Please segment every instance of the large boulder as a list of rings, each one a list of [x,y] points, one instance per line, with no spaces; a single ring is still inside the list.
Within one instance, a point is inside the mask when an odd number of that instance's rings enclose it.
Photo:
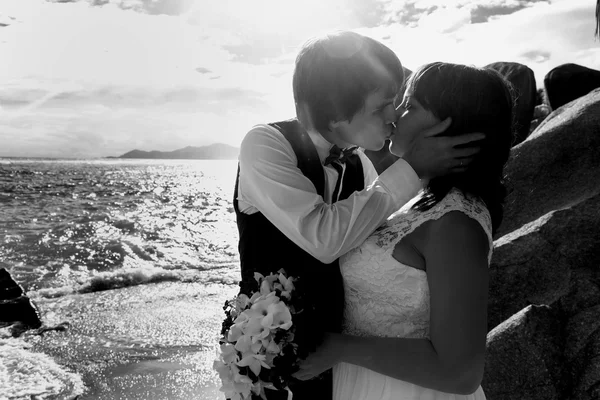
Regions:
[[[533,399],[556,400],[564,400],[568,398],[565,382],[569,380],[566,376],[568,372],[564,369],[564,359],[563,350],[564,335],[561,325],[561,315],[559,310],[546,306],[528,306],[497,327],[488,334],[486,362],[482,384],[487,398],[491,400]]]
[[[552,112],[525,141],[513,148],[505,170],[510,192],[506,199],[504,221],[494,237],[498,238],[523,226],[552,211],[567,207],[593,195],[600,187],[600,88]]]
[[[486,365],[483,387],[489,400],[529,399],[534,400],[590,400],[600,398],[600,190],[596,195],[567,208],[551,212],[496,241],[493,260],[490,270],[489,326],[493,328],[488,335]],[[546,307],[531,307],[537,305]]]
[[[13,324],[18,323],[28,328],[38,328],[42,325],[39,314],[37,309],[31,301],[25,294],[21,286],[16,282],[5,268],[0,268],[0,327]]]
[[[594,196],[564,209],[553,211],[509,234],[495,241],[490,273],[488,320],[489,327],[493,328],[523,308],[531,304],[541,304],[552,305],[563,299],[575,299],[574,294],[588,296],[580,299],[570,305],[567,313],[574,314],[591,305],[600,304],[600,291],[585,283],[600,278],[600,189]],[[582,293],[577,292],[576,287],[585,287]]]
[[[513,148],[506,170],[512,191],[507,198],[504,221],[496,236],[490,274],[488,325],[492,330],[488,335],[488,355],[483,386],[489,400],[538,399],[592,400],[600,398],[600,88],[554,111],[524,142]]]
[[[544,77],[544,84],[550,105],[554,110],[574,100],[587,94],[591,91],[600,87],[600,71],[582,66],[577,64],[569,63],[554,68]]]
[[[516,92],[515,119],[516,127],[513,145],[517,145],[527,138],[530,132],[530,125],[533,117],[538,95],[534,72],[528,66],[515,62],[495,62],[485,66],[485,68],[493,69],[501,73],[512,85]]]

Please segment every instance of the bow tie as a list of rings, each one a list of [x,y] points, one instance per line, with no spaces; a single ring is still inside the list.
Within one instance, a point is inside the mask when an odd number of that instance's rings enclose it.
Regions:
[[[333,145],[330,150],[330,153],[325,160],[324,163],[325,166],[330,164],[336,161],[343,164],[347,161],[350,156],[354,154],[358,146],[354,146],[349,148],[343,149],[339,148],[337,145]]]

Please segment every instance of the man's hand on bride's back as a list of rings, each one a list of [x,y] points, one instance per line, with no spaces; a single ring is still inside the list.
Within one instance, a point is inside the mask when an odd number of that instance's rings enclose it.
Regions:
[[[451,122],[450,117],[440,123],[428,129],[416,138],[412,142],[410,147],[402,158],[409,163],[421,179],[428,179],[453,173],[464,172],[480,149],[475,142],[472,146],[464,146],[470,142],[474,142],[485,138],[485,135],[481,133],[470,133],[457,136],[437,136],[450,126]]]

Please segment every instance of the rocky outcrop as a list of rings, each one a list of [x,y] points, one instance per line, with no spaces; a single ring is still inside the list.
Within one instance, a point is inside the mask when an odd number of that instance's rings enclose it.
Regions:
[[[586,95],[591,91],[600,87],[600,71],[582,66],[577,64],[569,63],[558,66],[552,70],[544,77],[544,84],[550,105],[554,110],[574,100]]]
[[[530,304],[554,304],[572,291],[571,280],[578,274],[589,275],[595,270],[600,278],[600,187],[595,195],[569,207],[551,212],[509,234],[495,241],[493,258],[490,268],[490,293],[488,323],[491,328],[497,325]],[[592,291],[590,296],[600,295],[600,292]]]
[[[486,365],[484,378],[482,383],[488,399],[498,400],[529,399],[564,400],[564,383],[567,374],[563,367],[564,357],[561,350],[565,339],[561,328],[562,324],[561,315],[556,309],[546,306],[529,306],[502,323],[488,334]]]
[[[551,113],[525,141],[513,148],[505,170],[510,192],[506,199],[504,220],[494,238],[498,238],[550,212],[576,203],[593,195],[600,184],[600,88]]]
[[[5,326],[19,323],[23,326],[29,328],[39,328],[41,325],[40,317],[37,309],[31,301],[25,294],[22,288],[11,276],[5,268],[0,268],[0,326]]]
[[[485,68],[493,69],[501,73],[512,85],[515,91],[515,137],[513,145],[517,145],[527,138],[530,132],[530,125],[533,118],[535,108],[537,101],[537,89],[534,72],[528,66],[514,62],[495,62],[485,66]]]
[[[490,268],[489,327],[485,376],[482,384],[489,400],[527,399],[588,400],[600,398],[600,89],[553,112],[528,139],[513,149],[506,171],[513,189],[507,199],[505,218],[494,244],[494,254]]]

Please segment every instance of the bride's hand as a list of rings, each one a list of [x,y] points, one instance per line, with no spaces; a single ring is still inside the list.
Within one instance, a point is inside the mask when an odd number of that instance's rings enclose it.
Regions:
[[[344,343],[344,336],[340,334],[330,333],[326,333],[324,339],[323,343],[319,346],[315,352],[310,354],[306,359],[300,362],[298,371],[292,375],[297,379],[303,381],[313,378],[336,365],[341,361],[343,355]]]

